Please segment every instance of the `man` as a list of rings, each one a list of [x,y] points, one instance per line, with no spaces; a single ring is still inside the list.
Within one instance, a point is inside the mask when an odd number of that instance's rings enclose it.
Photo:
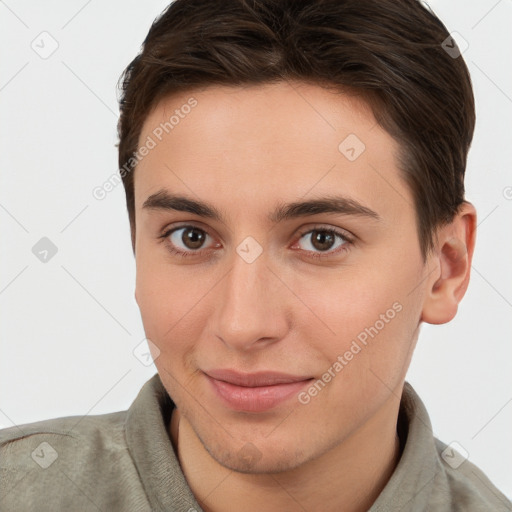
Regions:
[[[443,24],[418,1],[403,1],[177,0],[154,22],[141,52],[124,72],[119,127],[119,165],[125,188],[137,271],[135,295],[158,374],[145,384],[129,411],[82,418],[58,418],[2,431],[3,503],[6,510],[158,510],[253,511],[268,510],[385,511],[511,510],[511,503],[472,463],[434,437],[426,409],[405,378],[422,323],[440,324],[451,321],[468,286],[476,232],[476,210],[464,197],[464,171],[475,122],[473,93],[464,61],[442,47],[449,35]],[[44,472],[33,462],[45,458]]]

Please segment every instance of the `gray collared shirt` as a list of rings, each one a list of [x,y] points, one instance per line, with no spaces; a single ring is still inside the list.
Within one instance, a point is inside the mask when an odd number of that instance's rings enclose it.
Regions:
[[[174,406],[157,373],[144,385],[128,410],[103,415],[63,417],[7,428],[0,431],[0,512],[44,511],[145,512],[167,511],[198,512],[202,510],[187,484],[169,438],[168,427]],[[437,512],[460,511],[469,512],[512,511],[512,503],[489,480],[481,470],[433,436],[430,420],[424,405],[410,384],[405,382],[398,421],[403,449],[401,457],[390,479],[369,512]]]

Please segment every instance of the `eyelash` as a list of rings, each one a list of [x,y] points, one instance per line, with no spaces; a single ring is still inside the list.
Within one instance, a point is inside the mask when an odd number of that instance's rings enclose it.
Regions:
[[[345,242],[333,252],[326,252],[328,253],[306,251],[304,252],[311,253],[308,257],[316,259],[326,258],[343,253],[349,250],[349,246],[353,245],[354,240],[346,234],[346,233],[330,227],[328,229],[321,226],[317,226],[305,230],[299,233],[298,241],[305,235],[316,231],[334,235],[340,237]],[[175,249],[170,243],[165,243],[166,247],[171,253],[183,258],[201,255],[204,250],[194,251],[183,251]],[[161,235],[158,238],[165,242],[170,235],[175,231],[186,228],[190,228],[199,230],[208,235],[211,236],[205,229],[192,225],[182,225],[180,226],[171,228],[167,230]]]

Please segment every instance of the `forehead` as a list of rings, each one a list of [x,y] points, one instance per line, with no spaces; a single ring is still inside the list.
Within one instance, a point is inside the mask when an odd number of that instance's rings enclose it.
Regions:
[[[329,91],[318,85],[289,81],[270,84],[239,86],[212,86],[195,89],[166,97],[156,105],[147,117],[143,125],[139,142],[156,129],[162,136],[183,134],[183,142],[193,143],[193,137],[200,135],[205,146],[229,133],[229,139],[225,139],[222,147],[223,151],[235,145],[251,145],[251,141],[257,142],[258,146],[274,146],[304,139],[308,143],[306,148],[323,140],[324,147],[333,142],[336,150],[339,137],[350,130],[359,131],[362,138],[377,125],[369,106],[357,96]],[[375,143],[379,137],[373,137]]]
[[[362,100],[344,93],[334,93],[315,85],[295,82],[281,82],[276,84],[254,85],[243,87],[210,86],[173,95],[159,102],[145,120],[139,140],[139,147],[145,144],[153,146],[139,162],[135,174],[135,188],[136,208],[140,208],[146,197],[162,188],[177,190],[207,199],[234,201],[232,195],[235,190],[241,207],[271,204],[276,197],[287,196],[291,199],[334,191],[343,192],[357,200],[363,200],[374,209],[390,208],[389,202],[408,198],[408,192],[399,174],[395,155],[398,149],[397,142],[377,124],[371,110]]]

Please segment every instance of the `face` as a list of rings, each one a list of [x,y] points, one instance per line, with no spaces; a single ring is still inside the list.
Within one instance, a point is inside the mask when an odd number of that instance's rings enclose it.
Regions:
[[[425,293],[422,281],[426,273],[419,246],[412,195],[398,172],[396,157],[397,143],[377,125],[369,109],[360,100],[306,83],[283,83],[246,87],[210,87],[170,97],[158,104],[145,121],[138,145],[150,148],[135,170],[136,242],[136,298],[161,380],[181,413],[211,456],[226,467],[245,472],[281,471],[294,468],[325,453],[366,426],[386,408],[393,391],[400,392],[417,336]]]

